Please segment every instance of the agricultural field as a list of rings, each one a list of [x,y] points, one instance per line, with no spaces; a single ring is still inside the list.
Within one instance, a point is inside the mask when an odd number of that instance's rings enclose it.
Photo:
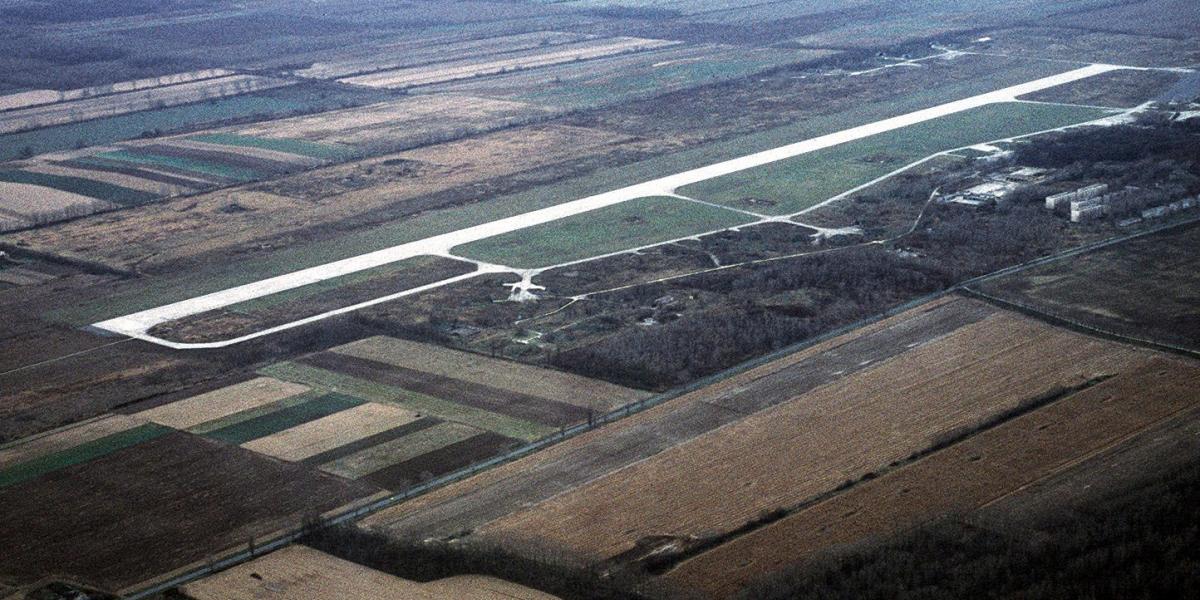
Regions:
[[[787,401],[539,504],[495,520],[475,530],[480,537],[517,538],[530,531],[539,540],[598,562],[651,545],[646,551],[738,528],[771,510],[792,506],[930,447],[948,433],[971,428],[993,416],[1048,393],[1093,379],[1132,370],[1146,359],[1144,353],[1058,330],[1018,316],[1000,313],[961,328],[935,342],[913,348],[892,359]],[[716,398],[716,403],[736,408],[737,399]]]
[[[351,158],[356,155],[355,149],[343,146],[285,139],[269,139],[229,134],[204,134],[143,142],[130,142],[114,147],[84,150],[69,153],[45,155],[36,160],[9,163],[16,169],[0,171],[0,178],[8,188],[0,204],[0,211],[22,226],[38,225],[151,202],[167,196],[193,193],[210,188],[263,179]]]
[[[478,59],[435,63],[429,65],[382,71],[338,80],[347,84],[394,89],[401,89],[504,73],[509,71],[532,69],[570,62],[582,62],[619,54],[640,52],[677,44],[676,41],[622,37],[620,38],[591,40]]]
[[[985,281],[974,287],[982,292],[1033,310],[1107,331],[1182,347],[1195,351],[1200,349],[1200,313],[1197,308],[1200,280],[1192,267],[1194,250],[1200,241],[1200,225],[1189,224],[1092,252],[1039,266],[1011,275]]]
[[[388,337],[374,337],[261,369],[261,377],[134,413],[136,421],[177,429],[345,478],[397,490],[492,457],[524,441],[530,441],[647,396],[642,392],[567,374]]]
[[[250,121],[323,111],[373,103],[390,98],[392,94],[375,90],[302,83],[252,93],[175,106],[157,108],[80,122],[0,135],[0,160],[8,160],[53,152],[66,151],[166,133],[197,130],[229,123]]]
[[[193,103],[256,92],[292,84],[285,80],[249,75],[233,75],[219,77],[93,97],[89,97],[46,104],[39,103],[31,106],[9,110],[0,113],[0,134],[48,127],[170,106]]]
[[[330,598],[353,600],[394,597],[415,600],[556,600],[554,596],[495,578],[480,576],[459,576],[423,583],[409,581],[299,545],[293,545],[182,587],[178,591],[188,600],[260,600],[276,598],[282,600],[322,600]]]
[[[553,222],[482,240],[454,249],[460,256],[520,268],[545,267],[713,231],[751,222],[756,218],[709,205],[693,203],[673,197],[648,197],[558,220]]]
[[[581,63],[574,62],[540,69],[505,73],[476,80],[433,86],[428,91],[446,91],[504,98],[551,106],[576,109],[602,106],[717,82],[746,77],[768,69],[814,61],[831,55],[830,50],[789,50],[703,44],[667,47],[659,50],[615,56]]]
[[[725,598],[754,581],[834,549],[900,531],[948,514],[968,514],[1107,450],[1110,446],[1193,407],[1200,401],[1191,391],[1200,381],[1200,369],[1188,362],[1151,357],[1111,378],[1065,395],[1051,403],[861,483],[685,561],[663,577],[704,597]]]
[[[622,469],[671,448],[837,380],[958,329],[986,318],[992,311],[980,303],[940,300],[878,323],[732,375],[718,383],[687,394],[590,433],[572,439],[510,464],[500,466],[462,483],[452,485],[373,516],[364,522],[367,527],[399,536],[441,536],[472,529],[545,500],[552,495]],[[457,500],[464,494],[478,499],[462,505]],[[714,399],[715,394],[725,394],[728,399]]]
[[[49,577],[57,577],[116,592],[165,575],[247,543],[249,539],[299,525],[303,519],[375,494],[377,489],[313,472],[303,467],[261,458],[256,454],[134,418],[114,416],[6,447],[0,500],[6,515],[0,530],[10,549],[0,559],[0,582],[21,587]]]
[[[461,95],[449,96],[417,96],[360,107],[268,122],[230,129],[234,133],[250,136],[273,138],[277,137],[302,139],[307,141],[340,144],[358,148],[371,153],[400,150],[461,137],[467,132],[487,131],[534,120],[545,114],[545,110],[529,104]]]
[[[778,215],[800,212],[840,193],[859,186],[929,155],[975,144],[1057,128],[1103,117],[1108,113],[1100,109],[1021,103],[1004,103],[985,106],[785,160],[682,187],[677,191],[683,196],[749,210]]]
[[[556,46],[583,41],[589,36],[577,33],[550,31],[537,31],[533,32],[478,38],[437,38],[415,42],[398,42],[351,51],[332,60],[321,61],[293,72],[297,77],[331,79],[372,72],[456,60],[482,57]]]
[[[57,189],[20,182],[2,181],[6,178],[11,179],[24,179],[9,173],[0,172],[0,218],[5,219],[0,226],[0,231],[24,228],[116,208],[114,204],[86,196]]]

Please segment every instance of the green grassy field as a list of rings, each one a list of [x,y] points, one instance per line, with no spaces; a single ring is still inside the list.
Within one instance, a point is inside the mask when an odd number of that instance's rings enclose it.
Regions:
[[[404,389],[311,366],[288,362],[283,362],[260,369],[260,374],[284,380],[327,389],[337,389],[373,401],[394,404],[421,414],[434,416],[441,419],[461,423],[509,437],[530,441],[542,438],[554,432],[555,428],[480,409],[451,401],[409,391]]]
[[[304,402],[290,406],[214,430],[208,432],[206,436],[233,444],[240,444],[280,432],[293,427],[361,405],[366,401],[354,397],[335,393],[328,393]]]
[[[1040,104],[1006,103],[985,106],[784,160],[683,187],[678,191],[682,195],[721,204],[781,215],[796,213],[931,154],[960,147],[1054,128],[1099,118],[1108,113],[1097,109]]]
[[[0,160],[8,160],[20,157],[28,152],[38,154],[133,139],[151,131],[171,132],[197,129],[233,121],[260,120],[371,103],[393,97],[389,91],[350,88],[333,91],[323,87],[302,84],[250,94],[75,123],[0,136]]]
[[[161,166],[188,171],[201,176],[208,175],[238,181],[252,181],[264,178],[266,174],[255,170],[217,163],[180,157],[160,155],[145,151],[119,150],[94,155],[98,158],[138,165]]]
[[[457,247],[452,252],[465,257],[521,268],[536,268],[600,255],[751,222],[755,217],[671,197],[647,197],[581,214]]]
[[[124,206],[131,206],[145,203],[158,199],[155,194],[83,178],[48,174],[18,170],[0,171],[0,181],[38,185],[112,202]]]
[[[21,463],[0,471],[0,488],[23,482],[60,469],[90,461],[95,459],[158,437],[173,430],[153,423],[149,423],[116,433],[67,449]]]
[[[186,139],[208,143],[231,146],[256,148],[276,151],[325,160],[347,160],[357,156],[361,153],[354,148],[338,144],[319,143],[296,139],[284,138],[267,138],[226,133],[211,133],[190,136]]]

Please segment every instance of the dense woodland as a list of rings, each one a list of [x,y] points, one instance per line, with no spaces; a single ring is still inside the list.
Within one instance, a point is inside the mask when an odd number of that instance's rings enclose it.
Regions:
[[[711,298],[704,307],[685,312],[677,319],[655,327],[630,329],[592,344],[559,353],[551,359],[561,368],[646,388],[663,389],[709,375],[743,361],[881,313],[900,304],[949,288],[961,281],[1053,252],[1061,242],[1063,223],[1028,203],[981,214],[955,207],[935,207],[915,233],[890,246],[878,245],[846,248],[837,252],[714,273],[687,279],[674,286],[645,286],[609,300],[633,307],[667,293]]]

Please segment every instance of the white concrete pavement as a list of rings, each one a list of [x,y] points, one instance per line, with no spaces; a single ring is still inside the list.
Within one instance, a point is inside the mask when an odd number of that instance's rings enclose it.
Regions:
[[[162,339],[146,333],[156,325],[300,287],[422,255],[449,255],[454,247],[648,196],[671,195],[680,187],[749,169],[986,105],[1013,101],[1019,96],[1128,67],[1106,64],[1093,64],[1081,68],[798,142],[549,207],[348,258],[95,323],[92,327],[178,349],[196,349],[224,347],[408,295],[466,279],[487,272],[505,271],[503,267],[484,265],[479,271],[311,317],[228,340],[206,343],[181,343]]]

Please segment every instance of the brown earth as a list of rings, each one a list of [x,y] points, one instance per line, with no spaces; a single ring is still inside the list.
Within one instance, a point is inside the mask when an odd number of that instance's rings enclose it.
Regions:
[[[454,350],[441,346],[382,336],[377,336],[332,349],[336,353],[357,357],[425,373],[533,396],[555,402],[569,404],[602,413],[646,397],[649,393],[618,386],[605,382],[555,370],[546,369],[484,355]]]
[[[973,511],[1063,470],[1102,450],[1199,403],[1200,398],[1189,392],[1200,384],[1200,371],[1195,364],[1150,357],[1137,366],[1099,384],[970,437],[932,455],[859,484],[853,488],[686,561],[663,577],[709,598],[727,598],[748,583],[842,546],[908,529],[930,519]]]
[[[520,441],[491,432],[483,433],[376,471],[362,478],[362,480],[391,490],[402,490],[411,485],[459,470],[477,462],[492,458],[515,446],[520,445]]]
[[[248,451],[184,433],[173,433],[83,464],[72,466],[0,491],[0,506],[5,506],[5,518],[0,521],[0,537],[6,541],[6,550],[0,558],[0,580],[21,586],[51,575],[115,591],[149,580],[279,530],[299,525],[302,520],[377,492],[374,488],[265,458]]]

